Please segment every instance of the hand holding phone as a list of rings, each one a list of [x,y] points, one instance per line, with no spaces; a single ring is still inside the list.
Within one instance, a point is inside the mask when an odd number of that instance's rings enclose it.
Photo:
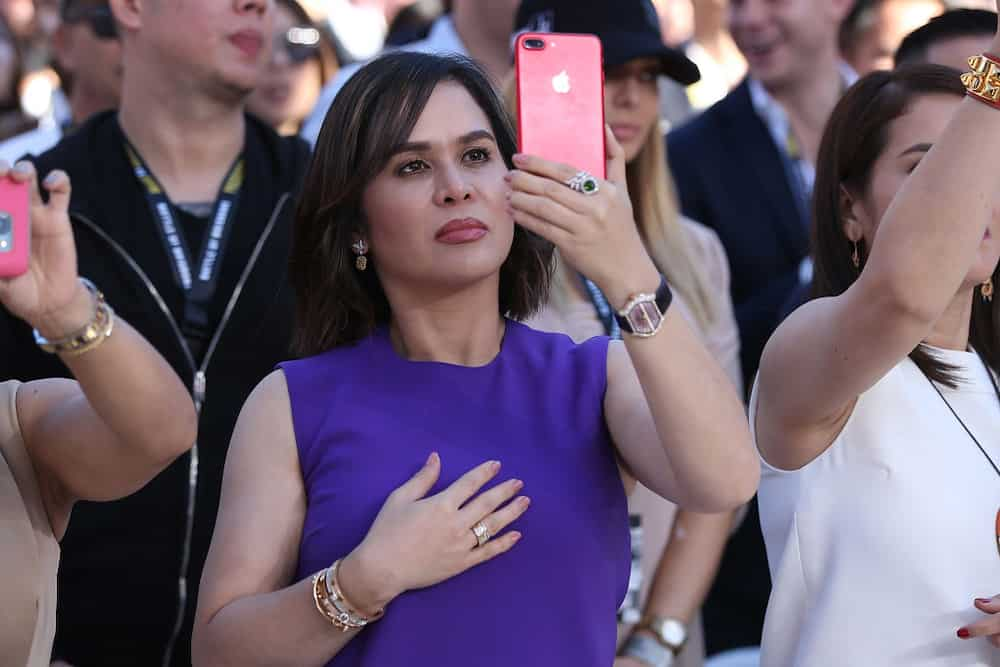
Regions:
[[[93,307],[89,295],[78,280],[75,243],[68,215],[70,184],[67,174],[60,171],[50,173],[43,183],[49,194],[48,203],[42,201],[33,164],[21,161],[13,171],[0,162],[0,230],[10,230],[0,238],[8,243],[7,249],[0,252],[0,302],[9,312],[38,329],[49,339],[60,338],[83,326],[92,314]]]
[[[584,170],[598,178],[605,178],[606,159],[602,54],[601,43],[597,36],[556,33],[526,33],[518,37],[515,49],[518,108],[519,151]]]

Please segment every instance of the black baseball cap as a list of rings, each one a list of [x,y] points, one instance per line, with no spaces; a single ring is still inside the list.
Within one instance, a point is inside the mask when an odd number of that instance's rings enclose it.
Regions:
[[[663,42],[657,13],[650,0],[522,0],[515,19],[515,33],[534,32],[550,32],[594,34],[601,40],[605,67],[613,67],[637,58],[658,57],[664,75],[684,85],[690,85],[700,80],[700,73],[696,64],[681,51],[668,46]]]

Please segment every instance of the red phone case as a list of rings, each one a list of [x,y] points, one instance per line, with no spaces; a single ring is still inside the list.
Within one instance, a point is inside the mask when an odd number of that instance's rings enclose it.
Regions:
[[[9,178],[2,178],[0,182],[0,212],[10,216],[10,226],[9,233],[0,236],[0,277],[14,277],[27,272],[30,254],[30,240],[29,185],[25,183],[17,183]],[[0,223],[0,231],[5,226]]]
[[[516,45],[516,69],[518,102],[519,152],[541,156],[546,159],[568,164],[604,179],[606,161],[602,53],[601,42],[596,36],[559,33],[527,33],[519,36]],[[526,48],[525,40],[542,40],[545,46],[539,50]]]

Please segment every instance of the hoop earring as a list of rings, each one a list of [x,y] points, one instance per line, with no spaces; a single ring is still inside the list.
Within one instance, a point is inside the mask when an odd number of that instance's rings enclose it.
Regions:
[[[358,239],[352,244],[351,248],[356,256],[355,265],[357,270],[362,272],[366,270],[368,262],[368,259],[366,255],[368,251],[368,243],[363,239]]]
[[[860,258],[858,242],[853,240],[853,250],[851,259],[853,264],[856,269],[860,270]]]
[[[992,277],[990,277],[980,285],[980,291],[983,302],[988,303],[992,302],[994,289]]]

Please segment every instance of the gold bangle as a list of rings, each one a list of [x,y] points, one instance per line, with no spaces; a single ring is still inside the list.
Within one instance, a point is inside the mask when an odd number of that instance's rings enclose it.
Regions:
[[[327,602],[324,579],[326,571],[322,571],[313,576],[312,580],[313,588],[313,598],[316,608],[322,616],[336,628],[345,633],[352,628],[341,622],[335,611],[331,608]]]
[[[968,95],[988,104],[996,108],[1000,108],[1000,58],[988,53],[970,57],[967,62],[972,71],[962,75],[961,80],[967,91]]]
[[[325,581],[328,594],[333,604],[340,613],[348,616],[352,622],[362,627],[381,618],[384,614],[384,609],[377,610],[372,616],[368,616],[358,611],[357,606],[350,603],[344,595],[339,583],[339,568],[341,561],[337,560],[326,572]]]
[[[110,336],[114,327],[114,311],[106,302],[103,295],[91,281],[80,277],[80,281],[93,297],[95,302],[94,314],[89,322],[79,330],[61,339],[50,341],[41,335],[37,328],[33,332],[36,344],[45,352],[70,357],[79,356],[96,348]]]

